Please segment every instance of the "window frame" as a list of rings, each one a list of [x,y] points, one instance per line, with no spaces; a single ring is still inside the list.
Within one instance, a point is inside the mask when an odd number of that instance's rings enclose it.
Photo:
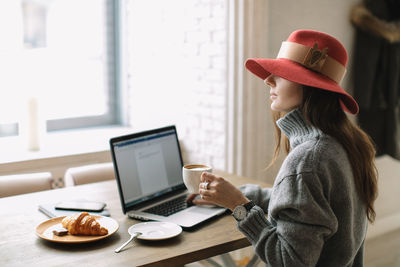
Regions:
[[[122,77],[120,63],[121,65],[121,36],[119,28],[121,24],[121,0],[105,0],[106,20],[107,30],[107,57],[106,61],[107,66],[108,98],[108,112],[103,115],[93,116],[86,116],[46,120],[46,131],[49,132],[64,130],[71,130],[83,128],[99,127],[104,126],[121,125],[123,124],[121,112],[122,113],[120,102],[121,80]],[[19,122],[14,123],[8,123],[0,124],[0,137],[12,136],[19,135]],[[73,109],[73,104],[70,105]]]

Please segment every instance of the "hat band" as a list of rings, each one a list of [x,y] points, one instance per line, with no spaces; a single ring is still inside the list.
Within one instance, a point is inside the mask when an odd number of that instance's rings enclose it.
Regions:
[[[331,57],[326,54],[328,49],[327,47],[323,50],[319,50],[316,42],[313,47],[311,47],[296,43],[292,42],[282,42],[282,44],[279,52],[277,58],[282,58],[291,60],[295,62],[299,63],[307,68],[322,74],[328,77],[334,81],[339,84],[342,80],[346,72],[346,68],[340,63]]]

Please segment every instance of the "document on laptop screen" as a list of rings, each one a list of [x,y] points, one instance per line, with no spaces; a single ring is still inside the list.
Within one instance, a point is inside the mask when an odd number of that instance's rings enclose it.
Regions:
[[[153,144],[149,144],[135,151],[135,160],[137,164],[138,175],[141,186],[141,190],[143,195],[145,195],[153,193],[168,187],[168,180],[167,173],[165,165],[165,161],[163,157],[161,144],[157,143]]]
[[[170,131],[124,141],[115,145],[115,155],[118,169],[125,203],[129,203],[168,188],[182,183],[182,165],[179,148],[174,131]]]

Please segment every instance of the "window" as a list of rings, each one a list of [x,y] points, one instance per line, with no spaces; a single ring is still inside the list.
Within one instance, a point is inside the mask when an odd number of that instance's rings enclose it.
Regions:
[[[115,4],[118,1],[104,0],[0,0],[0,136],[17,135],[24,118],[32,115],[28,109],[32,102],[42,118],[46,121],[47,131],[105,125],[116,124],[118,120],[117,83],[115,67],[118,62],[116,57],[117,51],[116,41]]]

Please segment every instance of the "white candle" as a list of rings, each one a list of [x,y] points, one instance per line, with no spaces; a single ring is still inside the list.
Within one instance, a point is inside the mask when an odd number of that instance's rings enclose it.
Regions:
[[[23,101],[23,105],[19,127],[19,134],[22,142],[25,148],[30,151],[36,151],[40,150],[46,131],[46,122],[41,111],[40,101],[35,97],[28,97]]]
[[[28,142],[28,150],[32,151],[36,151],[40,150],[40,123],[38,102],[36,98],[34,97],[33,97],[28,99],[27,105],[28,107],[27,112],[28,110],[27,118],[28,118],[27,122],[27,126],[28,136],[27,134]]]

